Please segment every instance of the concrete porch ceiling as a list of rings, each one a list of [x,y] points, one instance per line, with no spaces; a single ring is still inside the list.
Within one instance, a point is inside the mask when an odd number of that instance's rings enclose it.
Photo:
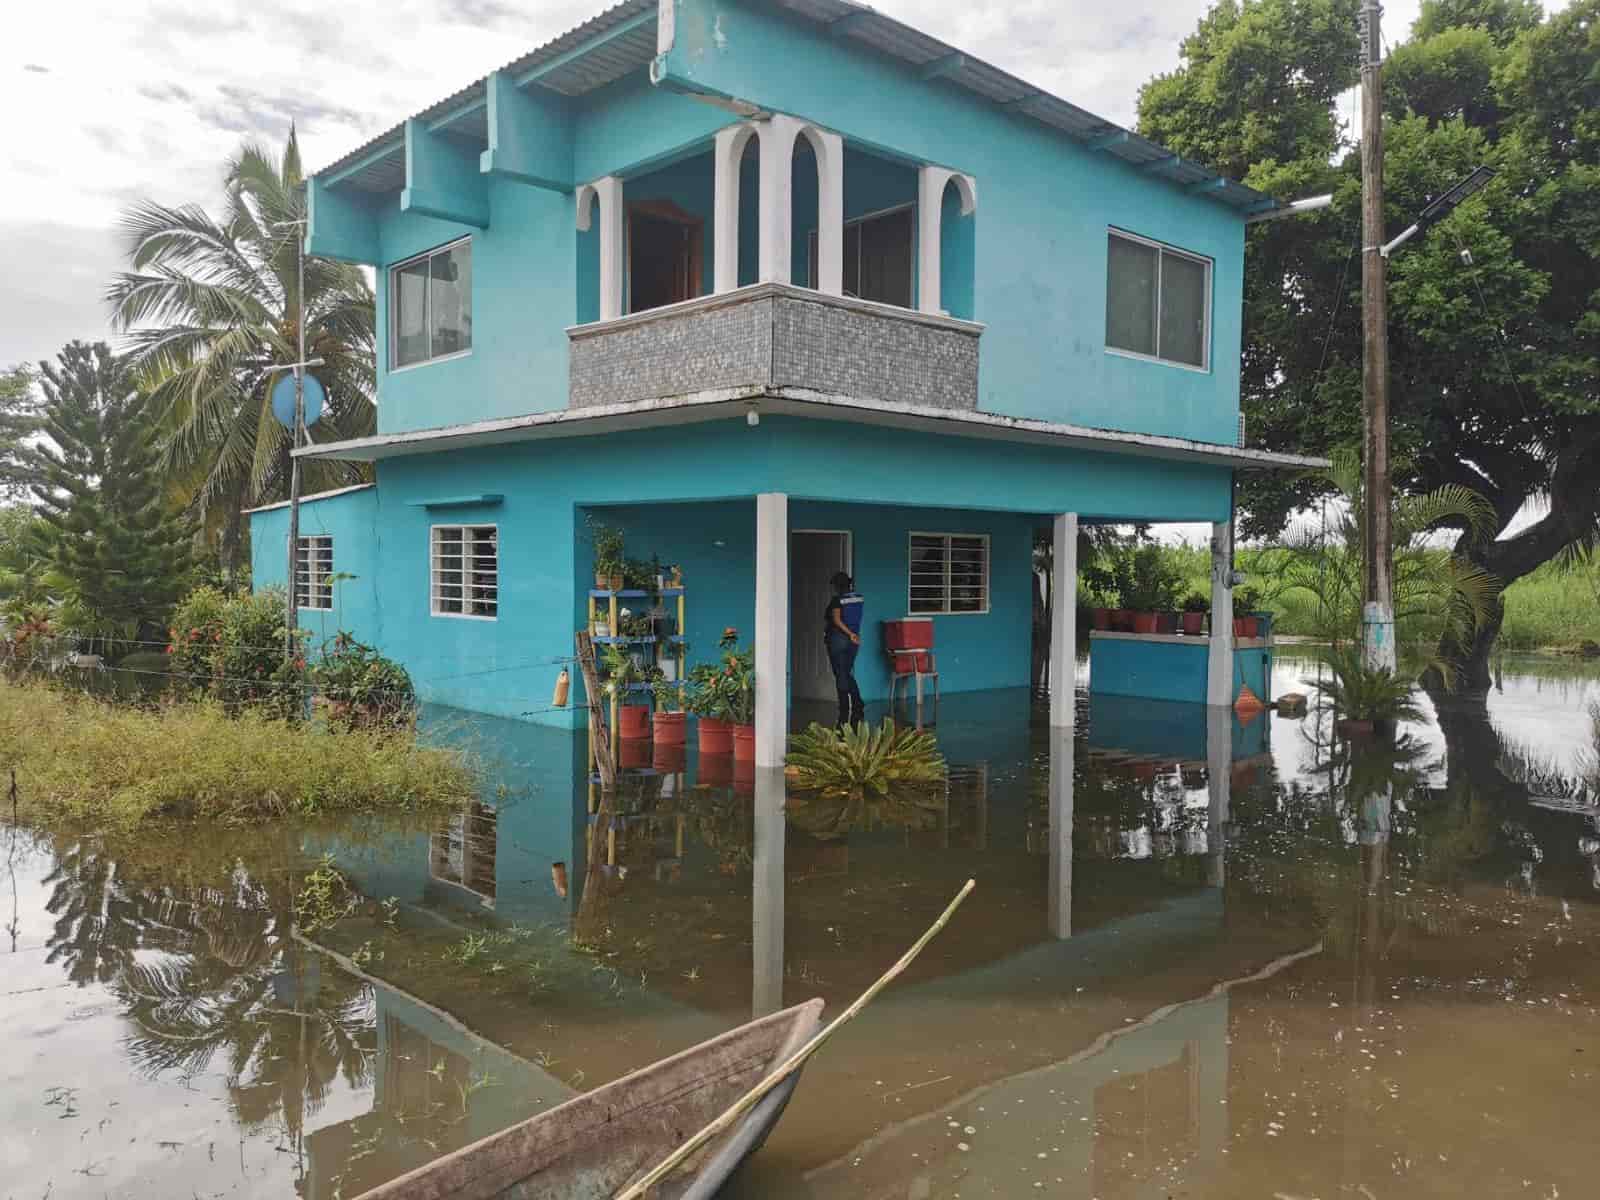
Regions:
[[[1132,433],[970,411],[960,411],[854,399],[797,388],[724,389],[620,404],[591,406],[312,445],[293,451],[297,457],[365,461],[546,439],[605,435],[625,431],[743,418],[752,408],[764,416],[793,416],[816,420],[843,421],[939,435],[1005,441],[1244,469],[1322,469],[1330,465],[1326,458],[1272,452],[1165,436]]]

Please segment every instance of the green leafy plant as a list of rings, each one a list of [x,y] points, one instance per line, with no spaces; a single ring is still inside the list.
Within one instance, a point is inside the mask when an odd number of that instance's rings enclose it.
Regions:
[[[721,657],[717,662],[698,664],[690,670],[688,679],[689,711],[699,716],[725,720],[738,724],[750,724],[754,721],[755,677],[752,649],[739,650],[737,630],[728,628],[719,642]]]
[[[1192,592],[1183,600],[1183,611],[1191,613],[1209,613],[1211,606],[1209,598],[1198,592]]]
[[[654,701],[655,711],[659,713],[672,713],[680,711],[685,704],[678,682],[668,680],[657,671],[657,677],[652,682],[652,694]]]
[[[1362,663],[1360,648],[1349,644],[1330,647],[1323,656],[1333,676],[1327,680],[1304,679],[1304,683],[1321,691],[1339,714],[1349,720],[1387,723],[1424,720],[1424,713],[1412,698],[1416,684],[1383,668],[1370,667]]]
[[[282,588],[268,588],[259,593],[230,595],[210,586],[191,591],[175,611],[169,632],[169,668],[179,691],[192,695],[207,695],[222,701],[232,712],[246,706],[264,710],[272,716],[291,717],[300,713],[306,679],[305,630],[297,631],[296,653],[287,661],[283,654],[285,594]]]
[[[896,725],[889,717],[878,727],[863,725],[838,730],[814,723],[792,739],[787,760],[798,788],[831,796],[886,795],[893,785],[934,784],[946,779],[947,766],[932,733]]]
[[[1242,616],[1260,611],[1265,603],[1261,591],[1253,586],[1238,587],[1234,592],[1233,607],[1234,614]]]
[[[409,728],[414,726],[418,705],[412,679],[401,665],[356,640],[348,632],[341,632],[323,646],[321,658],[310,667],[309,680],[320,694],[331,723],[344,728]]]
[[[595,570],[597,575],[616,575],[624,573],[624,534],[620,528],[597,521],[590,517],[588,522],[591,540],[595,549]]]
[[[294,905],[295,918],[303,933],[312,934],[335,924],[350,912],[359,901],[359,896],[336,866],[332,854],[324,854],[316,867],[306,875]]]

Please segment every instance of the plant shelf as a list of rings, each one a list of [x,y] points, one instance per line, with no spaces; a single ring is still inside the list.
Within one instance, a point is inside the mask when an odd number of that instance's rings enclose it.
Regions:
[[[613,597],[620,599],[648,598],[652,596],[667,597],[676,597],[684,594],[685,588],[665,587],[655,591],[643,589],[625,589],[613,591],[608,589],[590,589],[589,593],[590,599],[605,599]]]

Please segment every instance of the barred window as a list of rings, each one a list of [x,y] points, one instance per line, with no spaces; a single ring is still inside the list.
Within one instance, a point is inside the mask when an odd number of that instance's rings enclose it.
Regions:
[[[332,610],[333,540],[329,535],[300,536],[297,541],[295,596],[296,606],[301,609]]]
[[[912,532],[909,536],[909,585],[908,612],[915,614],[945,614],[986,613],[989,609],[989,537],[982,535]]]
[[[449,525],[433,527],[431,537],[431,610],[434,615],[495,619],[498,611],[498,531],[495,525]]]

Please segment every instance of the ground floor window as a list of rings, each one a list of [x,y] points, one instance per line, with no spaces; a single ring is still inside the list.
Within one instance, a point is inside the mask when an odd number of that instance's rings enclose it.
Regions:
[[[332,610],[333,538],[324,534],[298,537],[296,558],[295,602],[297,607],[303,609]]]
[[[498,608],[498,531],[495,525],[445,525],[433,527],[431,533],[431,610],[434,615],[457,616],[495,619]]]
[[[909,535],[909,612],[916,614],[986,613],[989,608],[989,537],[984,535],[913,532]]]

